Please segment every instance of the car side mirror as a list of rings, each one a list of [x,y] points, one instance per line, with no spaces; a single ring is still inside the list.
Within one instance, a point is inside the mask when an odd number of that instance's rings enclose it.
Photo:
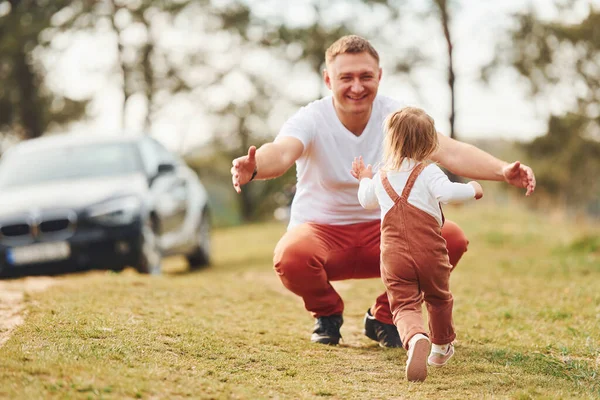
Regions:
[[[158,175],[166,174],[167,173],[171,173],[175,171],[175,165],[170,163],[162,163],[158,165],[157,174]]]

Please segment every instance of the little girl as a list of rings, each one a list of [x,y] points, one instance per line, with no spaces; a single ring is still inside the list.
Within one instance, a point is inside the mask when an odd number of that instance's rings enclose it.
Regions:
[[[419,108],[406,107],[390,115],[385,123],[384,160],[382,167],[374,179],[371,165],[365,166],[361,156],[354,159],[351,174],[360,181],[358,196],[362,206],[368,209],[381,208],[381,275],[386,288],[395,324],[408,354],[406,377],[409,381],[424,381],[427,375],[427,364],[434,366],[444,366],[454,353],[453,341],[455,336],[452,319],[453,298],[448,286],[451,270],[445,241],[440,234],[444,219],[440,203],[459,202],[483,196],[482,186],[474,181],[466,184],[452,183],[437,165],[427,162],[438,146],[438,138],[433,119]],[[424,328],[421,309],[423,299],[426,303],[429,316],[429,336]]]

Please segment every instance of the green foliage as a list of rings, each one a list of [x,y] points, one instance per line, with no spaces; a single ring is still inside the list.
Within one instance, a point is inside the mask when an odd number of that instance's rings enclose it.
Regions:
[[[207,2],[196,2],[188,0],[156,0],[124,1],[110,0],[105,2],[99,2],[89,11],[94,29],[101,33],[111,33],[115,35],[118,54],[116,68],[122,81],[122,90],[123,96],[121,128],[125,128],[125,117],[129,99],[135,95],[143,96],[147,101],[147,106],[143,130],[148,132],[154,118],[166,101],[181,92],[189,92],[191,88],[183,77],[187,69],[176,62],[178,57],[173,55],[178,52],[166,46],[159,46],[161,29],[171,28],[175,25],[174,21],[183,14],[192,3],[206,8]],[[142,39],[125,41],[124,37],[136,30],[144,32]]]
[[[50,2],[38,0],[3,0],[0,4],[7,12],[0,16],[0,133],[8,133],[25,138],[41,136],[52,124],[61,125],[84,115],[87,101],[78,101],[50,91],[45,83],[45,70],[36,52],[42,42],[41,35],[53,29],[53,16],[70,7],[72,2],[64,0]],[[77,14],[76,8],[73,13]]]
[[[238,195],[234,190],[231,181],[230,169],[232,159],[241,154],[216,147],[207,152],[209,154],[190,154],[185,157],[185,162],[196,171],[209,192],[216,225],[221,226],[235,225],[242,222],[272,219],[274,210],[278,207],[286,205],[291,198],[290,193],[286,194],[296,182],[295,168],[293,167],[282,176],[276,179],[263,181],[254,181],[242,187],[242,194]],[[245,213],[242,209],[245,200],[250,202],[250,207]],[[247,198],[241,197],[246,194]],[[260,145],[261,141],[255,144]]]
[[[558,199],[562,205],[586,210],[590,212],[599,212],[600,194],[600,142],[586,138],[586,131],[589,127],[589,119],[577,114],[568,114],[562,117],[552,116],[549,121],[548,132],[545,136],[540,137],[523,146],[533,160],[532,163],[540,189]]]
[[[588,234],[590,235],[585,235],[573,241],[568,249],[571,251],[586,253],[600,253],[600,235]]]
[[[583,210],[595,215],[600,215],[600,184],[598,178],[600,174],[600,111],[600,71],[597,61],[600,56],[600,11],[590,5],[587,16],[577,22],[563,22],[575,3],[582,3],[575,0],[557,3],[556,7],[561,11],[561,20],[551,21],[542,19],[532,10],[514,15],[515,26],[509,33],[509,38],[501,44],[495,60],[483,70],[483,77],[488,79],[492,70],[503,64],[511,64],[530,84],[531,94],[536,97],[571,96],[576,100],[571,110],[563,115],[551,115],[548,124],[548,134],[523,147],[530,157],[538,179],[539,192],[546,193],[563,205]]]

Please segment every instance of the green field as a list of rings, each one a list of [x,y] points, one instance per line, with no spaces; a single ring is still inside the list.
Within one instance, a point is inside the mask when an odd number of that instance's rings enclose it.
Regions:
[[[168,259],[165,275],[158,277],[141,276],[128,269],[122,274],[98,272],[57,277],[53,286],[43,291],[25,293],[23,322],[0,349],[0,398],[17,399],[113,398],[172,399],[333,399],[600,398],[600,228],[580,221],[513,208],[494,208],[484,203],[476,207],[446,208],[447,217],[461,224],[472,244],[454,273],[450,284],[455,297],[456,355],[445,369],[432,369],[425,383],[407,383],[404,379],[405,350],[383,349],[362,335],[362,316],[383,287],[378,279],[334,283],[347,303],[342,345],[335,347],[316,345],[308,341],[313,322],[299,299],[285,290],[271,267],[272,249],[285,228],[278,222],[217,230],[214,240],[215,263],[209,268],[189,273],[183,260]]]

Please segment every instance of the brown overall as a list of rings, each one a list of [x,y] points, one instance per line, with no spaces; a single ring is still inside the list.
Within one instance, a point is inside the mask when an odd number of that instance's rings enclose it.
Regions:
[[[433,216],[408,203],[408,197],[417,178],[425,166],[422,162],[414,168],[400,197],[393,189],[384,171],[381,172],[382,183],[390,198],[394,201],[394,205],[383,219],[381,229],[381,277],[386,287],[394,322],[397,327],[404,347],[408,349],[408,342],[416,333],[427,334],[424,328],[421,307],[424,299],[429,315],[430,340],[435,344],[441,345],[451,343],[455,338],[452,317],[453,298],[449,288],[449,280],[452,267],[449,261],[445,240],[441,235],[441,227]]]

